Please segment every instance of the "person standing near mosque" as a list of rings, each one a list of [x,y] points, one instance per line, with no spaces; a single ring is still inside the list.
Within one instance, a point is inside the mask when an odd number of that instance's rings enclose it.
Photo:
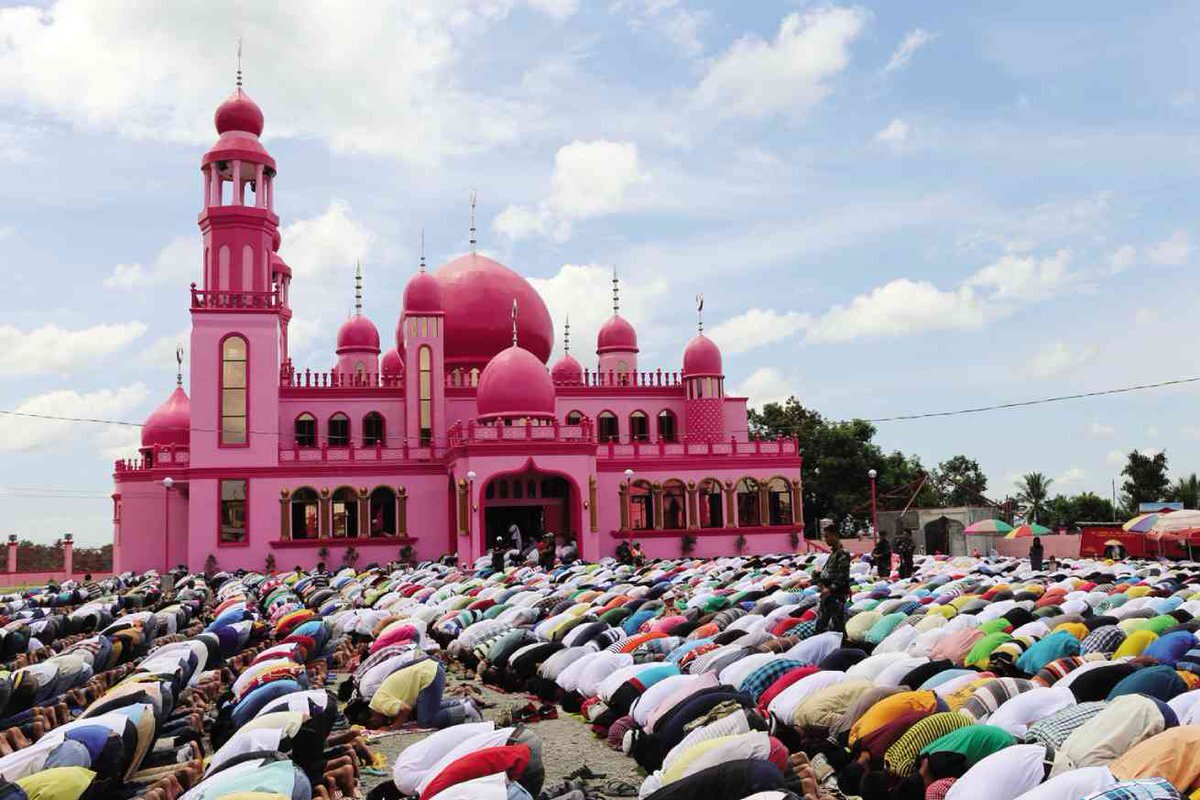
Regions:
[[[898,570],[900,579],[907,579],[912,577],[914,570],[913,560],[914,546],[912,539],[911,532],[906,529],[898,536],[895,546],[895,551],[899,559]]]
[[[824,541],[830,548],[829,556],[817,579],[821,595],[815,632],[820,633],[828,631],[844,632],[846,620],[845,605],[850,589],[850,556],[842,545],[839,534],[833,525],[828,525],[823,532]]]

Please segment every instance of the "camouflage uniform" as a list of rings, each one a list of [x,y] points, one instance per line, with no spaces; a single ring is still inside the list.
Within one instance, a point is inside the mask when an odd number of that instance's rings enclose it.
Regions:
[[[818,585],[828,591],[820,602],[816,628],[817,633],[832,631],[844,632],[846,620],[845,605],[849,595],[850,585],[850,555],[844,548],[838,547],[832,551],[817,579]]]

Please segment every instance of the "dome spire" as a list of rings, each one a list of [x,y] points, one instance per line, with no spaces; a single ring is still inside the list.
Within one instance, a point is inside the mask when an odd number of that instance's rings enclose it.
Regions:
[[[182,344],[177,344],[175,355],[177,363],[177,387],[182,387],[182,367],[184,352]]]
[[[514,347],[518,347],[518,301],[514,296],[512,303],[512,309],[511,313],[512,321],[512,343]]]
[[[476,252],[476,247],[477,243],[476,234],[476,218],[475,220],[477,196],[476,190],[472,189],[470,196],[470,249],[473,256]]]
[[[619,316],[619,281],[616,267],[614,265],[612,275],[613,316]]]
[[[704,298],[703,293],[698,293],[696,296],[698,323],[698,332],[702,334],[704,329],[703,324],[703,318]]]
[[[240,90],[243,86],[242,67],[242,48],[243,42],[242,37],[239,36],[237,40],[237,58],[236,81],[236,88]]]
[[[564,331],[564,354],[570,356],[570,328],[569,313],[566,317]]]
[[[420,251],[419,272],[423,274],[426,270],[425,243],[425,234],[423,226],[420,231]]]
[[[355,316],[362,316],[362,275],[361,262],[356,260],[355,287]]]

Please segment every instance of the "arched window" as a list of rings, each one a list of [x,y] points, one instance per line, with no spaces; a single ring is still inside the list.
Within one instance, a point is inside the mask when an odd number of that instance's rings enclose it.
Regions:
[[[350,442],[350,426],[348,417],[344,413],[338,412],[329,418],[327,428],[327,432],[328,444],[335,447],[348,446]]]
[[[356,377],[360,383],[364,381],[367,373],[365,363],[360,360],[355,363],[355,373]]]
[[[580,425],[584,419],[582,412],[574,410],[567,414],[566,419],[566,425]]]
[[[649,421],[647,415],[641,411],[636,411],[630,414],[629,420],[631,441],[645,442],[649,442]]]
[[[663,483],[663,529],[677,530],[685,528],[687,524],[686,499],[684,483],[677,480],[670,480]]]
[[[385,424],[383,416],[377,412],[370,412],[363,418],[362,427],[362,439],[364,447],[372,447],[378,444],[385,444]]]
[[[619,441],[619,428],[617,416],[609,411],[602,411],[597,418],[597,432],[598,440],[602,442]]]
[[[633,481],[629,488],[630,494],[630,527],[635,530],[651,530],[654,526],[654,500],[651,485],[645,481]]]
[[[311,414],[306,412],[299,415],[296,419],[294,425],[294,436],[295,442],[298,447],[312,447],[316,446],[317,440],[317,425],[315,417]]]
[[[432,360],[431,349],[427,346],[423,346],[419,349],[418,358],[419,446],[429,446],[432,442],[433,425],[432,420]]]
[[[722,487],[720,481],[713,479],[706,479],[700,482],[698,493],[699,509],[699,523],[702,528],[721,528],[725,526],[724,519],[724,504]]]
[[[761,525],[758,482],[751,478],[743,478],[738,483],[736,489],[736,497],[739,527],[752,527]]]
[[[291,492],[291,539],[313,539],[318,538],[320,529],[319,516],[319,505],[317,492],[313,489],[308,487],[303,487]]]
[[[332,494],[332,526],[331,535],[335,537],[342,537],[353,538],[358,536],[358,496],[356,491],[349,487],[341,487]]]
[[[248,443],[247,377],[248,347],[246,340],[239,335],[232,335],[223,340],[221,355],[222,360],[221,375],[221,422],[220,441],[221,445],[243,446]]]
[[[374,489],[369,495],[369,524],[371,537],[393,537],[397,535],[396,518],[396,492],[389,487],[381,486]]]
[[[677,432],[676,417],[674,413],[667,409],[662,409],[657,416],[658,435],[661,440],[667,442],[673,442],[677,441]]]
[[[787,480],[781,477],[777,477],[770,480],[767,485],[769,524],[773,526],[783,526],[794,524],[791,488]]]

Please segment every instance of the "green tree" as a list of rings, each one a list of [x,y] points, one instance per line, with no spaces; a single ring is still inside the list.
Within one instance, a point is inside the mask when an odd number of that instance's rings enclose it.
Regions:
[[[1143,454],[1135,450],[1128,454],[1127,462],[1121,474],[1127,478],[1122,485],[1123,496],[1128,514],[1135,514],[1141,503],[1151,503],[1165,500],[1169,497],[1170,484],[1167,474],[1168,462],[1166,452],[1161,452],[1152,456]]]
[[[1049,488],[1054,481],[1039,472],[1032,472],[1024,475],[1016,482],[1017,493],[1016,498],[1022,514],[1028,521],[1037,522],[1044,514],[1049,496]]]
[[[1114,508],[1110,500],[1101,497],[1090,491],[1072,496],[1057,495],[1048,504],[1047,517],[1043,523],[1053,528],[1062,527],[1071,528],[1082,522],[1110,521],[1114,519]]]
[[[1195,472],[1188,476],[1179,478],[1171,489],[1170,496],[1174,501],[1183,503],[1185,508],[1190,509],[1200,508],[1200,479]]]
[[[987,487],[987,479],[977,461],[960,454],[941,462],[934,471],[934,480],[942,505],[952,506],[981,505],[987,501],[983,494]]]

